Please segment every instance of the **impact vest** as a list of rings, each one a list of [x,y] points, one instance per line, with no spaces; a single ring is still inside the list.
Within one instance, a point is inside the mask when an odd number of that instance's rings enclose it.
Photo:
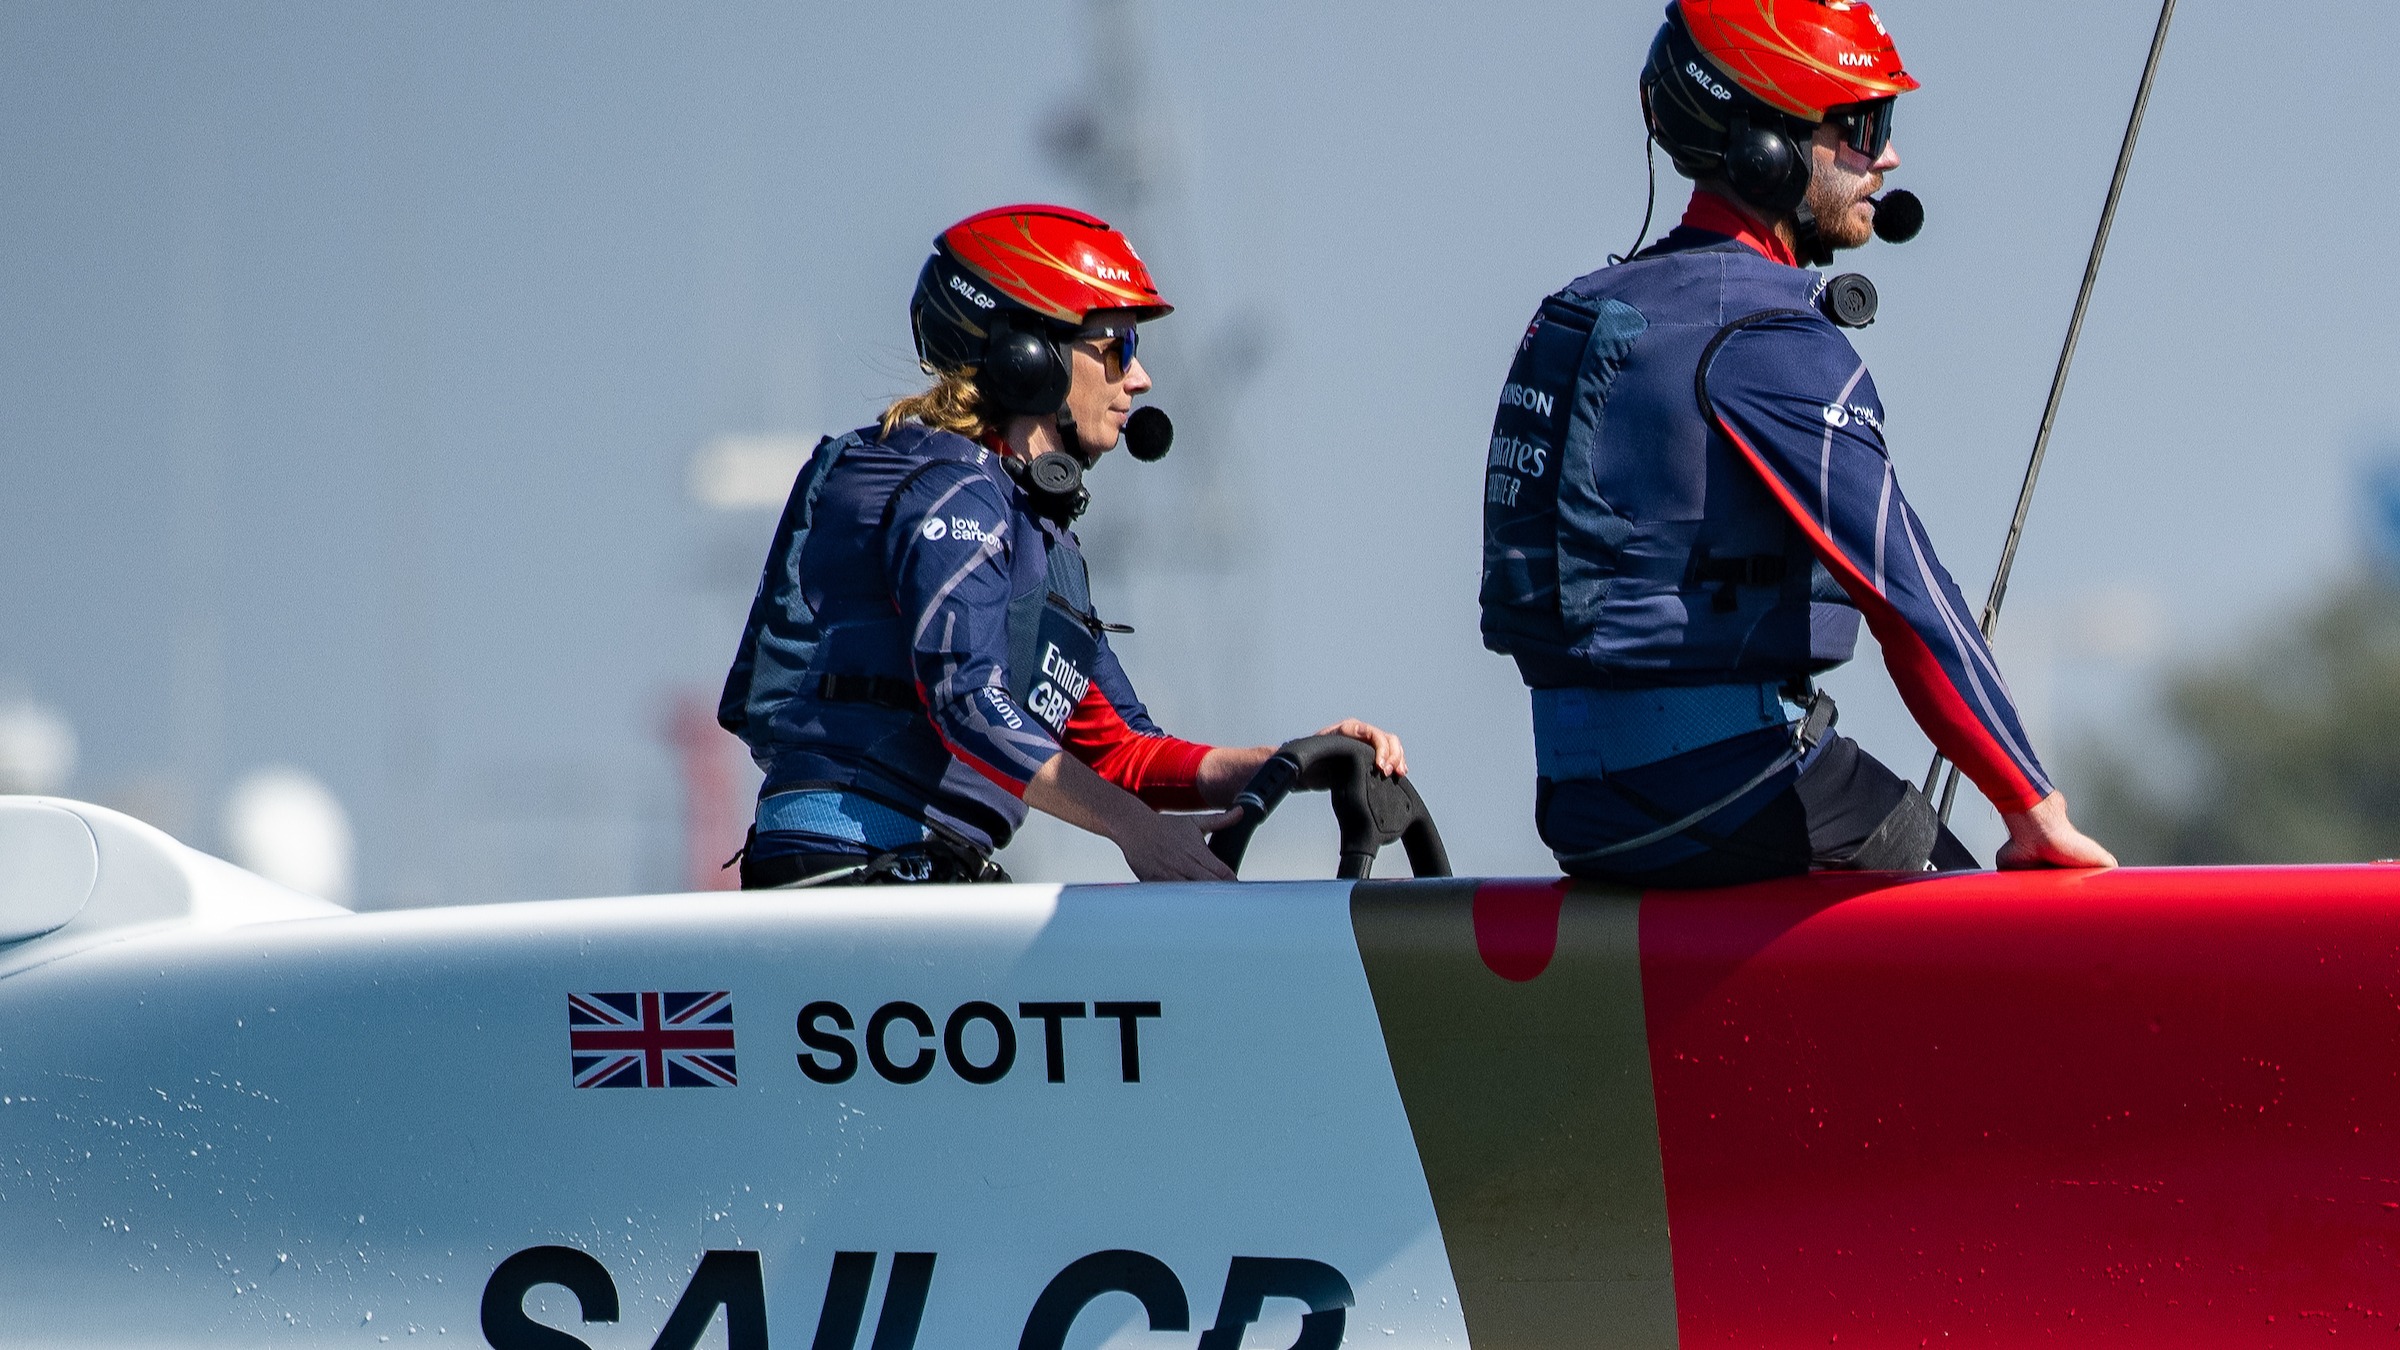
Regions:
[[[920,524],[892,519],[894,502],[938,462],[966,464],[991,478],[1013,510],[1007,526],[1010,597],[1005,622],[1007,689],[1013,703],[1059,739],[1090,685],[1105,626],[1093,612],[1085,563],[1070,533],[1034,514],[997,459],[966,439],[905,424],[887,436],[870,427],[822,441],[794,482],[718,706],[719,722],[750,745],[771,792],[797,786],[855,788],[903,810],[936,806],[998,845],[1022,818],[1022,804],[970,774],[949,774],[951,757],[920,702],[911,639],[921,615],[898,613],[885,571],[890,532]],[[957,802],[962,783],[974,803]]]
[[[840,437],[822,437],[796,479],[779,522],[733,663],[721,692],[716,718],[725,729],[749,742],[754,719],[763,736],[777,709],[801,688],[821,637],[813,611],[802,596],[798,565],[824,482],[844,452],[861,442],[861,432],[852,432]]]
[[[1860,615],[1754,472],[1703,416],[1694,386],[1699,359],[1724,324],[1764,309],[1812,309],[1823,282],[1817,273],[1776,263],[1731,241],[1644,256],[1586,276],[1546,299],[1525,332],[1502,394],[1487,455],[1481,605],[1484,645],[1514,658],[1530,687],[1627,687],[1786,682],[1840,664],[1853,654]]]

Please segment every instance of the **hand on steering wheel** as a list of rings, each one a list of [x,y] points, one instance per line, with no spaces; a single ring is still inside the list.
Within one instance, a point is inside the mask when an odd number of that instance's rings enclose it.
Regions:
[[[1375,770],[1388,777],[1404,776],[1407,772],[1404,748],[1398,736],[1355,718],[1348,718],[1318,731],[1317,735],[1336,735],[1366,743],[1375,749]]]
[[[1451,867],[1437,831],[1419,795],[1403,773],[1386,774],[1382,767],[1386,760],[1404,766],[1398,738],[1352,719],[1319,734],[1285,743],[1257,769],[1234,802],[1238,819],[1212,834],[1208,850],[1229,868],[1237,871],[1256,827],[1294,790],[1330,791],[1340,836],[1338,878],[1363,879],[1370,877],[1377,852],[1387,843],[1402,842],[1415,877],[1451,876]]]

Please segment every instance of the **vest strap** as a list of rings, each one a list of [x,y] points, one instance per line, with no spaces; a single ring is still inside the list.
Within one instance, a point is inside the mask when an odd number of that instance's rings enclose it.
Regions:
[[[1696,589],[1710,585],[1718,586],[1710,605],[1716,613],[1732,613],[1739,609],[1738,588],[1744,586],[1774,588],[1781,586],[1789,572],[1788,560],[1780,553],[1727,557],[1714,556],[1704,543],[1693,553],[1685,584]]]
[[[903,711],[916,711],[923,707],[913,683],[885,676],[825,674],[816,682],[819,698],[839,702],[863,702]]]

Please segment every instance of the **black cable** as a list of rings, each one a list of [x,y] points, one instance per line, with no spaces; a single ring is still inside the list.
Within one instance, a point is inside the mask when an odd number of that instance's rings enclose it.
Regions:
[[[1620,264],[1638,253],[1649,231],[1654,212],[1656,184],[1655,161],[1655,140],[1645,136],[1645,153],[1648,182],[1644,215],[1635,245],[1623,255],[1609,254],[1608,261],[1611,265]]]
[[[1979,623],[1986,641],[1992,639],[2070,369],[2129,170],[2177,0],[2163,0],[2162,6],[2065,339],[2000,559]],[[1939,814],[1945,825],[1950,819],[1960,773],[1953,764],[1941,794]],[[1922,789],[1929,796],[1945,761],[1937,749]]]

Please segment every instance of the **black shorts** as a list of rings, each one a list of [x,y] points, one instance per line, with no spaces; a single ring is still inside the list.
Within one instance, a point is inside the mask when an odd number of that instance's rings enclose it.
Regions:
[[[1667,865],[1637,870],[1610,867],[1608,858],[1566,867],[1572,875],[1645,887],[1700,888],[1734,885],[1820,870],[1950,870],[1971,869],[1979,865],[1918,790],[1844,736],[1830,735],[1791,783],[1743,821],[1725,828],[1705,819],[1681,833],[1683,838],[1703,846],[1701,853]],[[1542,782],[1536,813],[1546,821],[1564,793],[1610,792],[1625,798],[1664,825],[1683,814],[1656,807],[1607,779],[1557,784]]]

